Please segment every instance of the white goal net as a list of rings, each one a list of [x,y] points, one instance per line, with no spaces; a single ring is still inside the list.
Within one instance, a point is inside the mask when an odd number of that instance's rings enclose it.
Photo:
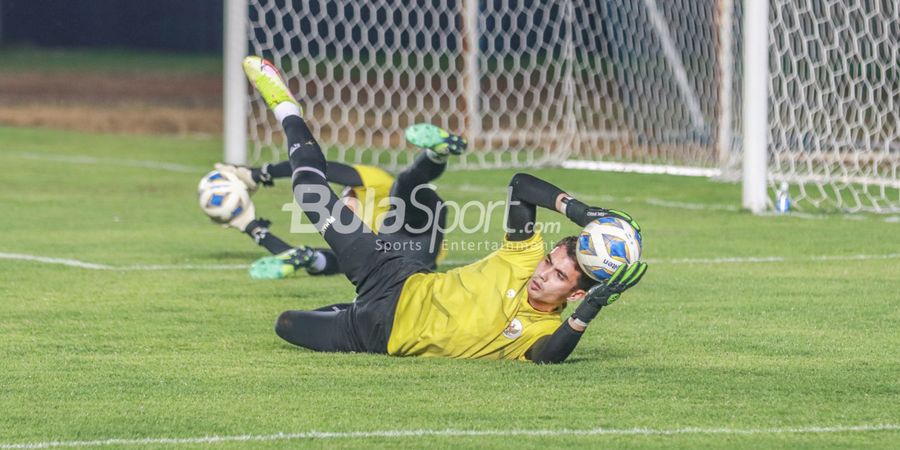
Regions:
[[[739,0],[611,0],[563,1],[521,0],[423,0],[403,2],[387,0],[249,0],[250,52],[270,58],[281,66],[329,157],[351,162],[373,162],[392,169],[404,165],[414,152],[402,139],[404,127],[417,122],[431,122],[469,137],[471,151],[454,165],[470,168],[543,166],[642,168],[667,172],[690,172],[730,179],[740,171],[741,4]],[[798,207],[883,211],[897,208],[898,13],[895,1],[773,1],[770,10],[770,187],[787,180]],[[283,138],[259,97],[250,95],[250,160],[257,162],[283,158]]]
[[[791,197],[799,206],[847,211],[900,212],[900,64],[900,4],[895,0],[791,1],[772,1],[770,12],[770,93],[769,177],[774,187],[786,182],[790,185]]]

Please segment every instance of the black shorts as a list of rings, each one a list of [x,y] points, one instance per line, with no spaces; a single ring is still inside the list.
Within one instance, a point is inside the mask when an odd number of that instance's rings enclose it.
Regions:
[[[363,271],[368,274],[357,284],[357,297],[350,307],[340,312],[338,316],[342,333],[346,339],[346,348],[352,351],[376,353],[386,353],[398,301],[404,284],[408,277],[416,273],[426,273],[432,270],[420,260],[406,257],[400,252],[379,252],[375,257],[370,259]]]

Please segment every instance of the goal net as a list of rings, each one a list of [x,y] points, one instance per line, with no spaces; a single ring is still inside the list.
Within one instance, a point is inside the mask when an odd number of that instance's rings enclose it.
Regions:
[[[374,163],[396,170],[416,153],[402,138],[405,126],[428,121],[468,137],[471,151],[451,164],[468,168],[562,166],[706,175],[734,180],[740,172],[741,1],[731,0],[601,0],[548,2],[537,0],[420,0],[411,2],[331,0],[249,0],[250,51],[280,63],[328,157],[350,162]],[[769,23],[771,72],[769,184],[773,189],[786,180],[798,207],[885,211],[898,208],[897,173],[898,22],[894,0],[846,2],[805,2],[772,0]],[[252,92],[249,98],[250,160],[258,162],[284,158],[282,135],[261,100]]]
[[[899,212],[900,208],[900,102],[900,11],[896,0],[805,1],[778,0],[770,3],[770,92],[769,177],[773,187],[789,183],[792,200],[800,206],[848,211]]]

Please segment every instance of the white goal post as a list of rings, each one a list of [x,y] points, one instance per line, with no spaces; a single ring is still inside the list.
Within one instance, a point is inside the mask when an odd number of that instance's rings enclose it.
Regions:
[[[257,163],[283,158],[283,137],[264,105],[241,79],[239,56],[250,52],[276,60],[304,107],[310,124],[330,158],[399,168],[415,153],[402,139],[403,128],[419,121],[431,122],[468,136],[471,151],[453,166],[469,168],[556,166],[709,176],[728,181],[744,180],[744,206],[757,213],[772,208],[776,189],[786,182],[795,209],[885,212],[900,212],[900,151],[898,122],[900,27],[896,0],[559,0],[419,0],[411,2],[384,0],[226,0],[225,61],[225,160],[237,163]]]

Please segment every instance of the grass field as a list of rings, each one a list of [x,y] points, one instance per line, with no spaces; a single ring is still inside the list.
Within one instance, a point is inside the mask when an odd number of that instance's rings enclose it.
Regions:
[[[651,268],[641,285],[599,316],[571,358],[560,366],[538,366],[524,363],[403,358],[358,354],[318,354],[286,345],[271,330],[277,313],[351,299],[354,293],[347,279],[298,277],[276,282],[253,282],[242,267],[263,254],[245,235],[210,225],[196,206],[195,182],[221,154],[218,139],[87,134],[20,128],[0,128],[0,274],[0,449],[64,446],[140,448],[433,447],[541,447],[584,446],[673,447],[898,448],[900,437],[900,223],[882,216],[755,217],[738,211],[740,186],[688,178],[551,170],[536,173],[595,202],[628,210],[645,228],[644,249]],[[449,172],[437,183],[445,199],[500,201],[512,171]],[[274,231],[293,243],[319,243],[317,236],[288,234],[289,216],[280,206],[292,200],[285,182],[255,196],[259,214],[275,220]],[[487,234],[450,233],[450,242],[499,240],[500,214]],[[482,251],[455,251],[448,258],[458,265],[486,254]],[[567,224],[549,240],[577,230]],[[558,219],[544,210],[538,220]]]

